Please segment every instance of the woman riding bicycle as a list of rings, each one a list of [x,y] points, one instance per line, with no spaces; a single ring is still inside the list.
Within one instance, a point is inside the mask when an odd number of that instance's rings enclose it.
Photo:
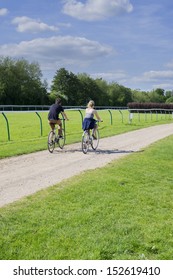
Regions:
[[[83,121],[82,128],[85,132],[85,130],[89,130],[91,129],[93,130],[92,135],[95,140],[96,138],[95,134],[95,130],[97,127],[96,120],[94,118],[95,115],[98,121],[102,121],[96,110],[97,109],[94,109],[95,104],[93,100],[90,100],[87,105],[87,107],[85,112],[85,114],[86,112],[85,117]]]

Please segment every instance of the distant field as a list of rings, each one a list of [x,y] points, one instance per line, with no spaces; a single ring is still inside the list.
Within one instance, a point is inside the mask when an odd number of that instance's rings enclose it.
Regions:
[[[0,112],[0,158],[23,154],[42,150],[47,149],[47,136],[50,129],[47,120],[47,116],[48,112],[39,112],[42,122],[42,126],[41,128],[40,120],[38,116],[35,112],[7,112],[5,114],[8,120],[9,126],[10,137],[10,141],[8,141],[7,125],[5,119]],[[133,114],[131,123],[129,120],[129,112],[126,110],[118,111],[120,110],[100,110],[99,113],[104,122],[100,124],[100,133],[101,137],[105,137],[122,133],[128,131],[138,129],[149,126],[154,125],[172,122],[172,116],[168,115],[157,114]],[[67,110],[68,117],[71,120],[65,123],[66,129],[66,144],[74,143],[81,141],[82,127],[82,118],[80,112],[72,110]],[[84,111],[81,111],[82,115],[84,115]]]

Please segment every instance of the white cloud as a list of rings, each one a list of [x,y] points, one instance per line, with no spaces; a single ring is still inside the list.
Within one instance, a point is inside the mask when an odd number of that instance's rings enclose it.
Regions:
[[[125,79],[127,76],[127,74],[123,71],[120,70],[115,72],[111,72],[95,73],[90,75],[94,78],[103,78],[104,80],[111,81],[109,82],[116,81],[114,82],[121,80],[121,79]]]
[[[110,54],[112,51],[111,47],[103,45],[96,41],[92,41],[82,37],[62,36],[55,36],[48,38],[40,38],[29,41],[23,41],[18,44],[0,45],[0,51],[1,55],[6,56],[10,54],[15,58],[23,57],[30,61],[36,61],[40,64],[42,68],[56,70],[57,65],[64,66],[69,65],[81,66],[87,65],[98,59],[102,59],[106,56]]]
[[[171,61],[165,65],[167,66],[165,67],[172,68],[173,68],[173,61]]]
[[[148,83],[148,89],[144,89],[146,90],[149,90],[158,88],[162,88],[166,90],[169,90],[173,88],[173,71],[165,71],[167,70],[159,71],[154,71],[150,70],[152,71],[145,72],[138,76],[132,77],[128,80],[133,86],[134,87],[139,88],[139,84],[147,85]]]
[[[169,79],[171,78],[172,80],[173,76],[173,71],[148,71],[150,72],[146,72],[144,73],[144,77],[145,77],[149,79],[155,80],[156,79]]]
[[[86,0],[85,3],[81,2],[82,1],[70,0],[64,0],[65,3],[63,8],[63,12],[66,14],[81,20],[91,21],[95,20],[99,20],[115,16],[121,13],[128,13],[132,11],[133,7],[129,0]]]
[[[51,26],[44,23],[38,20],[37,20],[24,16],[20,17],[18,17],[14,18],[12,22],[13,24],[17,25],[17,31],[20,32],[28,32],[35,33],[43,31],[57,31],[59,30],[58,27],[54,26]]]
[[[3,16],[7,14],[8,12],[9,11],[5,8],[0,8],[0,16]]]
[[[160,88],[166,90],[172,90],[173,88],[173,82],[171,83],[162,83],[153,85],[154,90],[155,89]]]
[[[140,76],[134,77],[132,80],[135,82],[156,82],[162,80],[172,80],[173,78],[173,71],[147,71],[149,72],[145,72]]]

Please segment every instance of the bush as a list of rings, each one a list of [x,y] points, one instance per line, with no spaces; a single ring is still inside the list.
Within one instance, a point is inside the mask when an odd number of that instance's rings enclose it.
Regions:
[[[152,109],[167,110],[173,110],[173,103],[146,103],[148,102],[144,103],[132,102],[127,104],[129,110],[130,109]]]

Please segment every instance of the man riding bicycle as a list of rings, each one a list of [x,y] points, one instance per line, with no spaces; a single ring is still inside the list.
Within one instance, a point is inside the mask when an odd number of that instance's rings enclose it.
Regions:
[[[55,124],[58,124],[59,128],[58,127],[58,132],[59,138],[62,138],[62,123],[60,117],[59,119],[59,114],[62,113],[62,114],[64,118],[64,119],[68,120],[68,118],[65,112],[64,113],[64,108],[62,106],[62,102],[60,98],[58,98],[55,100],[55,104],[52,104],[49,110],[48,117],[48,121],[50,126],[52,130],[53,131],[55,127]]]

